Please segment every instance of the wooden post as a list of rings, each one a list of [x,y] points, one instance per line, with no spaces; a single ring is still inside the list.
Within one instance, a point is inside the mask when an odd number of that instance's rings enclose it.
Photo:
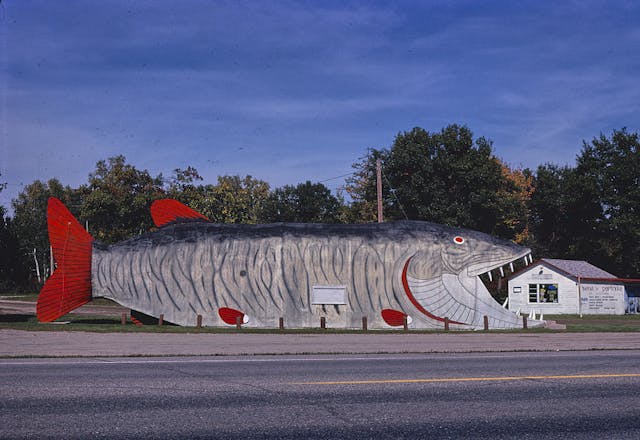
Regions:
[[[408,330],[408,320],[406,315],[404,316],[403,317],[403,329],[406,333]]]
[[[450,318],[446,317],[444,319],[444,329],[445,331],[449,331],[450,329],[450,324],[449,319]]]
[[[199,328],[202,327],[202,315],[197,315],[197,322],[196,326]]]
[[[237,329],[241,329],[242,327],[242,317],[238,315],[237,317],[236,315],[236,327]]]
[[[279,319],[279,328],[280,330],[284,330],[284,319],[285,318],[281,317]]]
[[[320,320],[320,328],[322,329],[326,329],[326,321],[325,317],[321,317]]]
[[[489,330],[489,322],[487,314],[486,316],[485,314],[483,318],[484,320],[484,330],[487,331]]]
[[[160,314],[159,317],[158,321],[158,325],[161,326],[163,325],[164,318],[164,314]]]
[[[367,331],[368,327],[367,318],[368,317],[364,316],[362,318],[362,327],[363,331]]]
[[[121,315],[121,325],[126,325],[127,317],[126,313],[123,312]]]
[[[522,317],[523,319],[523,329],[528,329],[527,316],[523,315]]]
[[[377,219],[378,223],[382,223],[383,221],[382,194],[382,189],[381,162],[379,158],[376,162],[376,172],[377,194]]]

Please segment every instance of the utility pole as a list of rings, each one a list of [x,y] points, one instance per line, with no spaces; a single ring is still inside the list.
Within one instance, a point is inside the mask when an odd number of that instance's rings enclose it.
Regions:
[[[377,217],[378,223],[382,223],[383,221],[382,195],[382,178],[381,162],[379,158],[376,162],[376,167],[377,189]]]

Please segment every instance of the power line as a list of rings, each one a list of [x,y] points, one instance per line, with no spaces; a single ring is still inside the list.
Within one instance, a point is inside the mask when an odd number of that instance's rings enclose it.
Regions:
[[[409,220],[407,215],[403,207],[396,194],[395,190],[390,183],[389,180],[384,172],[382,170],[382,174],[391,192],[399,206],[401,211],[403,214],[406,220]]]
[[[338,179],[343,177],[350,176],[356,173],[352,172],[350,173],[344,174],[339,176],[333,177],[318,181],[317,183],[323,183],[329,181]]]

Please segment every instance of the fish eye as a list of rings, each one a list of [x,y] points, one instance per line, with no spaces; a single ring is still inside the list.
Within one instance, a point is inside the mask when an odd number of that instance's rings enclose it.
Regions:
[[[458,244],[462,244],[466,241],[465,240],[464,238],[460,236],[457,236],[453,238],[454,243]]]

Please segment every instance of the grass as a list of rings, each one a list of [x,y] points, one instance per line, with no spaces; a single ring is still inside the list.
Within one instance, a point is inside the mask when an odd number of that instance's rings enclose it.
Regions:
[[[38,293],[0,293],[0,299],[7,300],[27,301],[31,301],[35,302],[38,298]]]
[[[630,314],[628,315],[584,315],[581,317],[578,315],[545,315],[545,319],[555,320],[557,323],[566,325],[568,332],[640,332],[640,314]]]
[[[12,329],[34,331],[71,331],[106,332],[187,333],[206,333],[223,334],[227,333],[298,334],[360,334],[364,333],[379,334],[394,334],[405,333],[401,330],[370,330],[366,332],[356,329],[336,329],[328,328],[324,330],[319,328],[291,329],[280,330],[276,328],[268,328],[264,329],[248,328],[237,329],[233,327],[184,327],[168,325],[161,326],[153,325],[136,326],[129,321],[122,326],[119,308],[111,315],[99,315],[69,314],[62,317],[55,323],[39,323],[34,315],[26,314],[12,314],[0,315],[0,329]],[[546,333],[569,332],[640,332],[640,314],[638,315],[582,315],[545,315],[545,319],[554,320],[558,323],[566,325],[566,330],[532,329],[494,330],[490,333]],[[8,299],[26,301],[37,301],[37,294],[24,294],[22,295],[0,295],[0,299]],[[97,299],[92,301],[92,305],[120,307],[115,302],[105,299]],[[445,330],[411,330],[410,333],[425,334],[443,333]],[[453,333],[480,333],[477,331],[456,331]]]
[[[32,331],[81,331],[107,333],[111,332],[118,333],[201,333],[224,334],[240,333],[261,334],[403,334],[402,329],[376,330],[363,331],[358,329],[314,328],[294,329],[260,328],[210,327],[189,327],[169,325],[152,325],[136,326],[128,320],[126,324],[122,325],[120,316],[88,315],[81,315],[67,314],[54,323],[39,323],[34,315],[0,315],[0,329],[10,329]],[[640,332],[640,316],[633,319],[626,318],[620,321],[609,322],[600,318],[592,320],[587,318],[575,323],[566,322],[567,330],[553,330],[541,328],[502,330],[493,330],[489,333],[546,333],[569,332]],[[444,330],[409,330],[413,334],[431,334],[444,333]],[[451,331],[456,334],[469,333],[483,333],[480,331]]]
[[[70,313],[51,323],[40,323],[34,315],[26,314],[16,314],[0,315],[0,329],[10,329],[30,331],[80,331],[104,333],[121,333],[125,332],[140,333],[202,333],[225,334],[239,333],[262,334],[396,334],[406,333],[401,329],[377,329],[364,331],[360,329],[316,328],[307,328],[301,329],[293,328],[281,330],[277,328],[252,328],[246,327],[239,329],[232,326],[226,327],[190,327],[170,325],[152,325],[136,326],[128,318],[125,325],[121,325],[121,316],[115,313],[113,316],[76,314]],[[550,329],[537,329],[495,330],[491,333],[517,333],[524,332],[531,333],[550,332]],[[444,329],[440,330],[410,330],[409,333],[416,334],[429,334],[444,333]],[[453,333],[478,333],[478,331],[453,331]]]

